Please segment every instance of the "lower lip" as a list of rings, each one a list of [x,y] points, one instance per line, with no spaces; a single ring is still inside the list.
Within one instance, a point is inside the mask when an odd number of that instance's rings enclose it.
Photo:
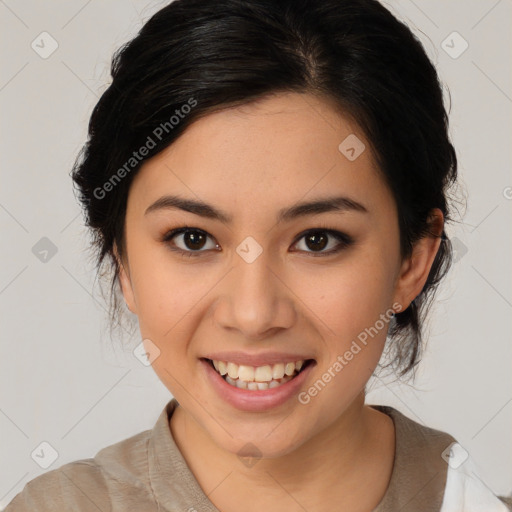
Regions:
[[[255,412],[261,412],[281,405],[297,394],[310,372],[315,363],[309,363],[307,367],[292,379],[285,383],[277,387],[265,390],[250,390],[238,388],[228,383],[224,379],[211,365],[207,360],[200,360],[204,367],[208,378],[213,388],[221,398],[236,408],[244,411]]]

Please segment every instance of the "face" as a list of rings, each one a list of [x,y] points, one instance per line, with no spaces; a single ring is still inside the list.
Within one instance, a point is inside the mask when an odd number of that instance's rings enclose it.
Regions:
[[[126,250],[120,277],[126,304],[138,317],[141,334],[156,373],[189,416],[221,447],[236,454],[250,442],[266,458],[287,454],[339,422],[353,410],[379,360],[387,334],[391,309],[404,310],[421,290],[436,251],[438,240],[420,248],[415,259],[400,261],[397,209],[391,192],[378,172],[369,144],[358,126],[323,100],[308,94],[278,94],[252,104],[211,114],[193,123],[175,143],[143,165],[130,187],[126,217]],[[228,383],[213,367],[207,360],[223,360],[230,372],[240,384],[256,379],[247,390]],[[290,372],[297,361],[307,361],[284,383],[280,363]],[[267,390],[269,379],[269,370],[275,383]],[[299,207],[304,203],[320,203],[316,206]]]

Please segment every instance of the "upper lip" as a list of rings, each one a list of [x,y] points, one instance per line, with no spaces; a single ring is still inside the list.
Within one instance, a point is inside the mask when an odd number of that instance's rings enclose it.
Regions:
[[[274,364],[301,361],[301,360],[305,361],[312,358],[302,354],[295,354],[287,352],[264,352],[253,354],[244,353],[239,351],[222,351],[224,352],[219,352],[207,354],[203,358],[219,361],[232,362],[238,365],[255,366],[273,365]]]

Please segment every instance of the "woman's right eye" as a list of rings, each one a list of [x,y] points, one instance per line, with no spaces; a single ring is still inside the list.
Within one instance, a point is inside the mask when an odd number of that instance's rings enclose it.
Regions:
[[[163,242],[167,243],[170,249],[193,257],[198,255],[202,252],[206,252],[203,249],[208,238],[213,238],[209,234],[204,231],[197,228],[185,227],[181,227],[170,231],[165,234],[162,240]],[[207,247],[206,250],[214,249],[219,247],[217,243],[212,243],[212,247]]]

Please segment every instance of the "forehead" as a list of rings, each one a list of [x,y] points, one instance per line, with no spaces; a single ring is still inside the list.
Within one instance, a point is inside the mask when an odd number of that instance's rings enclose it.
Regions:
[[[390,207],[390,193],[377,167],[368,142],[359,126],[347,116],[343,116],[327,102],[312,95],[293,93],[280,93],[256,102],[212,113],[192,123],[178,139],[166,149],[143,164],[131,186],[130,195],[136,196],[138,205],[142,208],[167,193],[179,194],[185,197],[220,202],[229,209],[239,207],[254,214],[264,208],[281,209],[283,205],[307,199],[339,193],[374,206]]]

